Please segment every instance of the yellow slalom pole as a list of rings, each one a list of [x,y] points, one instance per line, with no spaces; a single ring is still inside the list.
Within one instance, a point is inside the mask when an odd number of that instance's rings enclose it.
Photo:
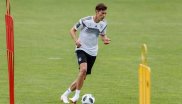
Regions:
[[[151,78],[150,72],[151,74],[150,67],[147,66],[147,45],[145,44],[142,45],[141,58],[141,64],[139,66],[139,104],[150,104],[151,100],[150,102],[151,94],[150,90],[151,88],[151,81],[150,76]]]

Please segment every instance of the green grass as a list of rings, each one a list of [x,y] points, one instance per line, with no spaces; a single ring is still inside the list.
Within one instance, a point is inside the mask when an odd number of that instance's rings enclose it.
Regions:
[[[181,15],[182,6],[181,5],[182,1],[176,0],[103,0],[108,6],[107,20],[108,24],[107,34],[112,40],[111,44],[107,46],[103,45],[101,41],[99,41],[99,53],[93,69],[93,74],[88,77],[80,94],[91,93],[96,97],[96,104],[138,104],[138,66],[140,62],[140,49],[142,44],[145,43],[148,45],[148,61],[152,71],[152,98],[151,100],[152,104],[181,104],[182,87],[181,74],[182,47],[181,43],[182,35],[182,13]],[[69,29],[82,17],[95,14],[94,9],[95,5],[100,1],[96,0],[85,1],[81,0],[15,0],[17,1],[11,0],[11,13],[14,19],[15,35],[15,99],[16,104],[62,104],[59,100],[60,95],[66,90],[68,86],[76,77],[78,72],[78,68],[74,51],[74,45],[73,41],[69,35]],[[4,21],[5,5],[5,0],[0,2],[0,104],[8,104],[9,100],[8,89],[7,65],[6,56],[5,25]]]

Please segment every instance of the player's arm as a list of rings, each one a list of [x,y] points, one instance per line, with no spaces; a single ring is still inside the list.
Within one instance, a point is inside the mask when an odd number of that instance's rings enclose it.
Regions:
[[[100,35],[102,40],[105,45],[109,44],[111,42],[110,38],[109,38],[105,35],[102,34]]]
[[[77,30],[76,31],[75,27],[72,27],[70,30],[70,34],[75,43],[77,47],[80,47],[81,46],[80,41],[77,36],[76,34]]]
[[[76,34],[77,30],[80,30],[83,26],[82,22],[83,22],[81,18],[79,21],[79,22],[76,23],[70,30],[70,32],[71,36],[75,43],[78,49],[80,47],[81,45],[81,44],[80,40]]]
[[[106,33],[107,25],[105,25],[102,31],[99,33],[102,40],[105,45],[110,44],[111,41],[110,38],[107,37]]]

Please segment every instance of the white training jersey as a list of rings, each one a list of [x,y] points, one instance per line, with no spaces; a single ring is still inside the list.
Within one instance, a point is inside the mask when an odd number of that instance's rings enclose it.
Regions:
[[[105,20],[101,21],[98,23],[95,22],[93,18],[93,16],[87,16],[89,17],[85,17],[79,20],[79,21],[75,26],[74,28],[77,30],[80,30],[79,39],[80,39],[81,47],[77,48],[76,46],[76,50],[82,50],[86,52],[87,53],[92,56],[96,56],[98,51],[98,36],[100,35],[104,35],[106,34],[106,30],[107,24]]]

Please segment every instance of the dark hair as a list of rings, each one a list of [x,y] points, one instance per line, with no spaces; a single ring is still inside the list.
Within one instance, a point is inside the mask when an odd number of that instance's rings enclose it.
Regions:
[[[103,10],[107,10],[107,6],[103,3],[99,3],[98,5],[97,3],[95,10],[99,11]]]

